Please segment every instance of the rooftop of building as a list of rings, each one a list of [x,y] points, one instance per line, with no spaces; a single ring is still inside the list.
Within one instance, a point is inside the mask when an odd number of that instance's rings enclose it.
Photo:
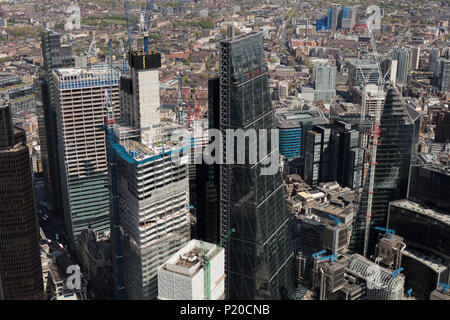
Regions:
[[[424,167],[432,171],[441,173],[442,174],[449,176],[450,174],[450,165],[447,165],[441,164],[437,162],[430,162],[425,165],[421,165]]]
[[[441,273],[445,271],[447,268],[447,266],[443,265],[437,261],[415,250],[410,248],[406,248],[403,252],[403,255],[416,260],[427,266],[437,273]]]
[[[399,200],[391,202],[390,205],[410,210],[429,217],[437,220],[441,222],[450,226],[450,215],[448,214],[443,213],[425,205],[421,204],[405,199],[401,200]]]
[[[305,111],[290,110],[288,111],[276,112],[277,127],[282,128],[289,128],[297,126],[300,126],[302,122],[312,122],[313,124],[317,124],[328,123],[328,119],[324,115],[322,112],[313,110]]]
[[[359,68],[358,66],[361,66],[362,68],[366,67],[367,68],[377,68],[378,70],[378,67],[377,62],[371,59],[349,59],[346,61],[350,64]]]
[[[352,206],[348,206],[342,207],[329,202],[324,202],[322,203],[314,203],[308,207],[315,211],[310,212],[316,214],[321,213],[325,216],[321,217],[329,220],[327,214],[331,214],[336,217],[344,223],[348,223],[352,221],[356,209]]]
[[[361,106],[357,104],[351,103],[347,103],[343,102],[345,103],[335,103],[331,106],[335,112],[336,112],[340,115],[347,114],[357,114],[359,115],[361,111]]]
[[[160,268],[189,277],[193,277],[204,265],[204,261],[203,257],[205,254],[209,257],[209,261],[212,261],[220,252],[225,250],[223,248],[219,248],[214,244],[194,239],[190,241],[163,264]]]
[[[116,124],[114,131],[116,139],[116,149],[121,155],[124,158],[130,162],[136,163],[152,161],[155,157],[159,157],[164,154],[169,155],[175,152],[179,152],[192,147],[192,141],[186,141],[180,140],[182,137],[182,131],[176,131],[183,128],[173,122],[162,122],[151,135],[130,126],[120,123]],[[143,139],[138,139],[141,137],[147,138],[148,142],[142,143]]]
[[[87,77],[105,77],[105,75],[111,74],[114,76],[120,76],[120,71],[116,69],[111,68],[107,65],[95,65],[88,68],[59,68],[53,69],[54,72],[60,80],[70,80],[78,77],[82,78]]]
[[[365,87],[366,95],[369,97],[376,97],[378,96],[378,92],[379,86],[376,84],[367,84]],[[383,100],[385,97],[386,93],[384,89],[382,88],[381,88],[380,92],[380,96]],[[358,86],[357,86],[353,89],[357,92],[361,94],[363,93],[363,88],[361,88]]]
[[[221,42],[224,43],[230,43],[230,44],[238,42],[255,37],[255,36],[262,35],[262,32],[252,32],[245,34],[231,38],[232,39],[227,39]]]

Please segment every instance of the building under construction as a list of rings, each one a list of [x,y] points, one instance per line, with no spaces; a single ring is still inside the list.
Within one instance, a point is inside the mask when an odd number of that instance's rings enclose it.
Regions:
[[[191,240],[158,269],[158,299],[163,300],[207,300],[207,290],[209,290],[210,300],[224,300],[225,291],[225,269],[224,265],[225,255],[225,250],[210,243],[203,243],[198,240]],[[204,255],[209,256],[209,270],[207,270],[206,263],[208,263],[203,257]]]
[[[176,132],[177,126],[164,125],[160,122],[159,97],[159,77],[160,55],[152,52],[148,55],[142,52],[129,52],[129,62],[131,69],[130,76],[122,76],[120,92],[121,124],[115,124],[113,130],[108,130],[115,138],[110,137],[110,164],[111,192],[114,223],[113,242],[117,258],[115,262],[119,289],[124,293],[121,297],[131,299],[155,299],[158,293],[157,276],[157,269],[190,239],[188,164],[189,149],[191,141],[181,141]]]
[[[76,68],[53,69],[52,94],[56,114],[57,146],[61,184],[61,189],[65,224],[72,245],[76,245],[78,238],[82,231],[91,228],[99,235],[110,230],[108,178],[108,172],[106,146],[106,135],[102,129],[105,115],[105,90],[111,89],[113,102],[117,106],[114,111],[117,118],[119,114],[118,101],[119,82],[120,74],[117,70],[111,69],[104,65],[100,65],[88,69]]]

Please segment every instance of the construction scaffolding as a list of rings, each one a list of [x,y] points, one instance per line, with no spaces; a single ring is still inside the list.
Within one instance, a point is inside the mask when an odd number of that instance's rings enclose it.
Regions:
[[[87,69],[78,69],[72,68],[54,69],[53,71],[55,80],[61,90],[74,90],[95,87],[107,87],[112,86],[118,83],[120,79],[120,71],[110,67],[107,65],[95,65],[97,66],[92,66]]]

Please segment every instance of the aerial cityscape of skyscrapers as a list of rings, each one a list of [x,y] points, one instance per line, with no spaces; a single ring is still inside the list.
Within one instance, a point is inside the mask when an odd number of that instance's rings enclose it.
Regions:
[[[377,5],[352,5],[326,1],[182,0],[115,0],[68,4],[60,1],[0,2],[0,286],[1,300],[450,300],[450,4],[434,2],[418,4],[414,9],[384,1]]]

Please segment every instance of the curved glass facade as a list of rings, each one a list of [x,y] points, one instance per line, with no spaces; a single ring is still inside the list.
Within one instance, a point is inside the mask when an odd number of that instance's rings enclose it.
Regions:
[[[301,156],[302,136],[302,128],[295,128],[291,129],[280,129],[280,154],[284,156],[285,158],[290,159],[297,158]]]
[[[445,260],[449,259],[450,247],[450,216],[442,214],[407,200],[402,200],[390,203],[389,224],[389,228],[396,230],[396,233],[404,238],[408,245],[412,246],[416,249],[434,258],[441,263]]]
[[[450,212],[450,172],[438,167],[428,166],[412,166],[411,169],[410,186],[408,198],[417,202],[422,202],[426,204],[448,212]]]

